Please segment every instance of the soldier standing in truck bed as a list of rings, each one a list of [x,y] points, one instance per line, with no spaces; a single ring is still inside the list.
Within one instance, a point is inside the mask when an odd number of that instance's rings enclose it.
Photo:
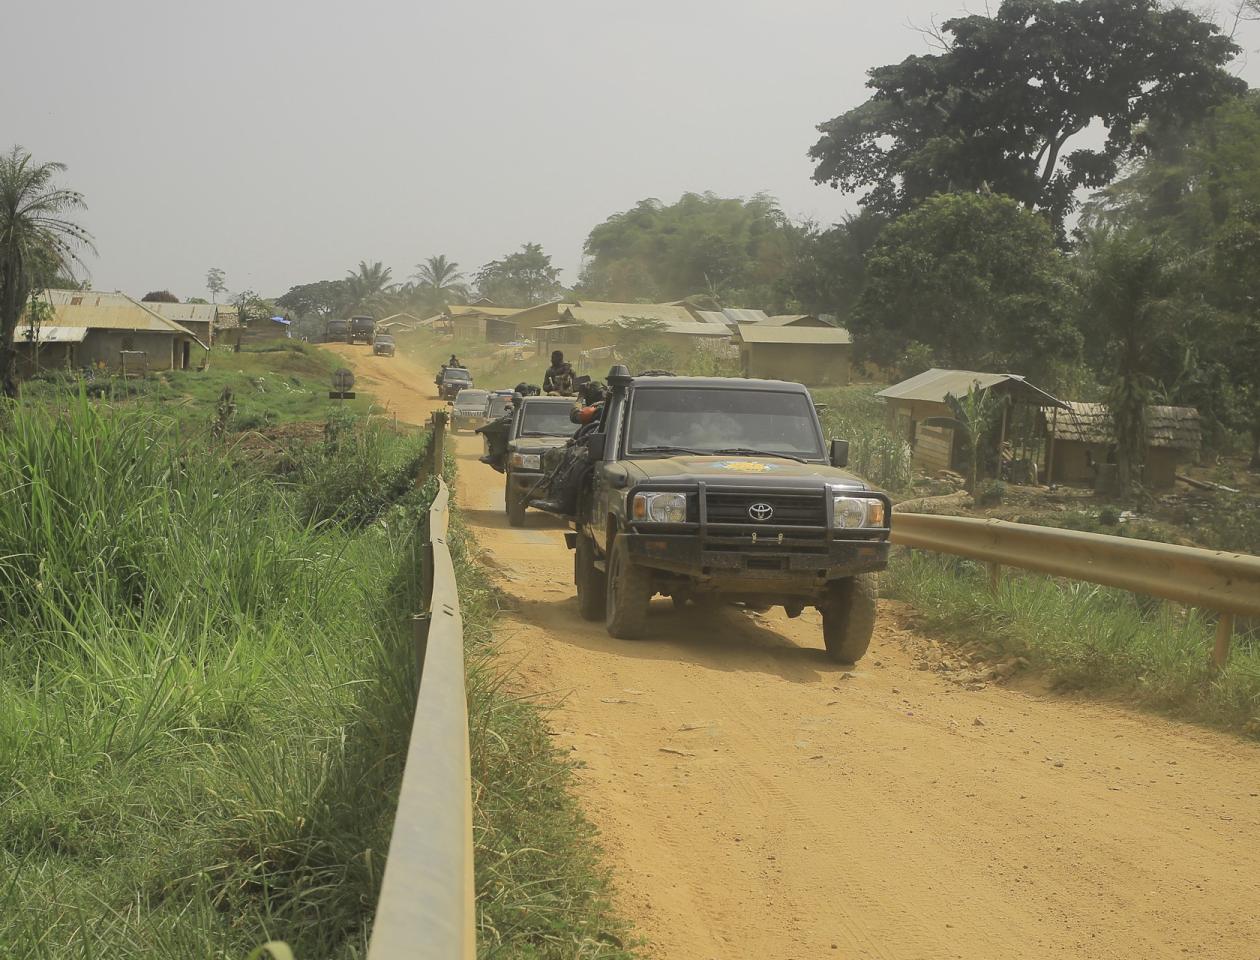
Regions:
[[[569,396],[574,395],[574,382],[576,378],[575,372],[571,364],[565,360],[562,351],[556,350],[551,353],[551,365],[545,372],[542,387],[543,392],[548,395]]]

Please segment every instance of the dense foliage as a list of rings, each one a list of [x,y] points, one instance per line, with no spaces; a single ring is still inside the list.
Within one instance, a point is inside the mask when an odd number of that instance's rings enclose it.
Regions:
[[[1066,259],[1056,248],[1046,221],[1009,198],[971,194],[945,194],[932,198],[888,226],[867,256],[865,288],[848,324],[867,357],[885,366],[895,366],[914,344],[926,345],[937,365],[980,370],[1009,369],[1045,380],[1054,362],[1074,362],[1080,354],[1080,336],[1073,323],[1073,300]]]
[[[617,213],[592,229],[583,248],[589,259],[579,282],[579,292],[591,298],[623,302],[647,301],[665,302],[703,293],[725,305],[771,308],[782,298],[779,282],[788,273],[793,247],[792,227],[774,199],[762,194],[747,200],[719,197],[711,193],[687,193],[670,206],[655,199],[644,199],[627,211]]]
[[[1245,87],[1223,68],[1239,49],[1212,24],[1181,7],[1167,8],[1155,0],[1004,0],[993,15],[970,15],[944,21],[937,38],[942,51],[870,70],[871,99],[818,127],[823,136],[811,149],[816,181],[851,191],[866,190],[862,203],[894,216],[938,192],[990,188],[1046,213],[1060,231],[1079,187],[1102,187],[1114,179],[1124,161],[1146,154],[1152,131],[1178,128]],[[1106,129],[1106,141],[1098,148],[1070,145],[1089,125],[1100,122]]]

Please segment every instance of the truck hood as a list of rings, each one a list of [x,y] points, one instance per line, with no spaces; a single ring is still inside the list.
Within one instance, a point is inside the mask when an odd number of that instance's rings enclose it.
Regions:
[[[708,486],[746,486],[753,482],[759,486],[843,486],[855,489],[870,489],[866,483],[851,473],[820,463],[803,463],[781,458],[720,455],[712,456],[693,456],[684,455],[667,458],[627,460],[621,461],[631,482],[655,481],[686,482],[704,481]]]

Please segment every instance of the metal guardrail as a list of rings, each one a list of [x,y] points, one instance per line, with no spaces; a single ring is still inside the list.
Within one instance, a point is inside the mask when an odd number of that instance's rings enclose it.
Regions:
[[[1124,589],[1210,610],[1220,613],[1212,661],[1218,667],[1227,662],[1235,616],[1260,617],[1260,558],[1134,539],[996,520],[896,512],[892,526],[892,542],[916,549],[957,555],[988,563],[992,583],[998,583],[1001,567],[1007,566]]]
[[[420,680],[419,692],[396,815],[367,956],[369,960],[472,960],[476,955],[470,764],[462,625],[453,564],[447,545],[450,491],[439,478],[439,490],[428,513],[423,537],[426,559],[422,572],[429,611],[413,620]],[[440,472],[442,426],[435,422],[433,441]]]

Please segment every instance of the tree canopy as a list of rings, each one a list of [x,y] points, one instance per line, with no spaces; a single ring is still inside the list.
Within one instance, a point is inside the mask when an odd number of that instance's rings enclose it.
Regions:
[[[142,298],[142,302],[180,303],[179,298],[168,290],[159,290],[146,293]]]
[[[822,136],[810,150],[815,181],[850,191],[866,191],[861,202],[872,209],[895,216],[935,193],[989,188],[1045,212],[1060,231],[1079,187],[1101,188],[1115,178],[1123,162],[1145,155],[1152,131],[1181,127],[1246,87],[1223,68],[1240,50],[1211,23],[1182,8],[1165,6],[1156,0],[1004,0],[992,16],[972,15],[944,21],[938,36],[942,52],[908,57],[900,63],[871,69],[867,86],[875,92],[866,102],[818,126]],[[1070,143],[1093,123],[1105,128],[1105,142],[1098,149]]]
[[[592,229],[583,248],[589,258],[578,284],[579,291],[591,297],[622,302],[675,300],[698,294],[709,295],[721,304],[770,308],[783,297],[778,281],[786,274],[793,250],[788,220],[774,199],[761,193],[749,199],[723,198],[711,193],[686,193],[674,204],[666,205],[655,199],[644,199],[628,210],[617,213]]]
[[[346,280],[322,280],[291,287],[286,293],[276,299],[276,304],[302,318],[328,319],[347,310],[350,304],[351,294]]]
[[[459,269],[459,264],[441,254],[428,257],[425,262],[416,265],[416,273],[412,275],[413,284],[408,287],[408,302],[421,308],[426,316],[441,311],[451,302],[468,299],[468,286],[463,281],[463,274]]]
[[[1071,361],[1079,357],[1080,339],[1072,321],[1072,291],[1068,281],[1068,265],[1044,219],[1009,198],[971,194],[941,194],[887,226],[867,256],[865,289],[848,324],[864,356],[891,367],[917,344],[925,345],[936,365],[982,370],[1009,370],[1047,379],[1052,360]]]
[[[550,256],[546,254],[539,243],[525,243],[520,250],[486,264],[478,270],[475,279],[479,293],[500,305],[515,306],[528,306],[546,302],[560,294],[562,287],[559,281],[560,270],[552,265]]]

